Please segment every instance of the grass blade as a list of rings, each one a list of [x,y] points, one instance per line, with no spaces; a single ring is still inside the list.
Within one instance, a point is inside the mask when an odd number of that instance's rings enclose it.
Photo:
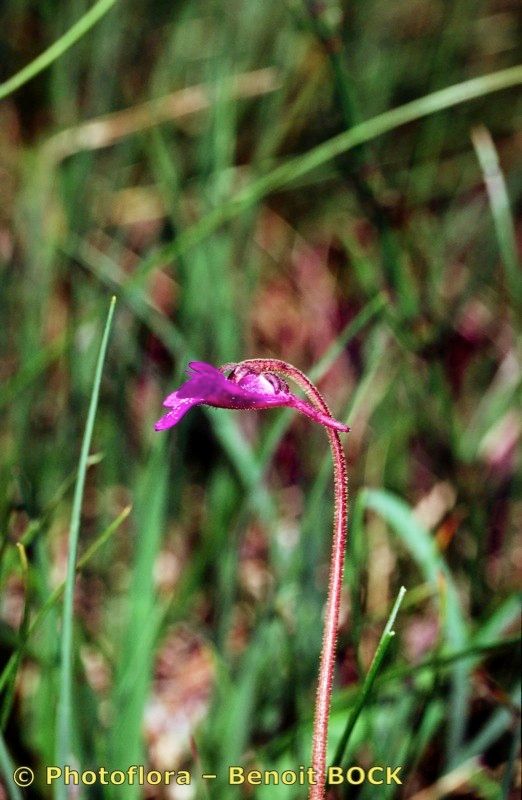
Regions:
[[[24,605],[22,619],[19,630],[18,638],[19,638],[18,648],[15,653],[11,680],[7,689],[0,713],[0,727],[2,731],[5,729],[12,707],[15,695],[15,682],[16,676],[22,657],[24,644],[27,638],[30,622],[30,591],[29,568],[26,551],[22,543],[17,543],[17,548],[21,564],[23,585],[24,587]]]
[[[520,711],[520,704],[521,684],[519,683],[512,692],[509,698],[510,703],[498,707],[491,715],[480,730],[462,749],[460,756],[462,761],[479,756],[483,753],[497,740],[507,731],[512,731],[515,737],[519,727]]]
[[[384,490],[365,489],[358,499],[365,507],[378,513],[387,523],[407,548],[423,572],[426,580],[432,583],[438,589],[441,622],[446,644],[455,649],[460,649],[467,643],[468,633],[457,590],[451,574],[433,539],[425,528],[415,518],[410,508],[403,500]],[[453,673],[451,701],[448,710],[449,720],[446,751],[449,768],[454,767],[458,751],[464,737],[470,691],[469,682],[469,665],[459,664],[454,667]]]
[[[502,782],[502,800],[509,800],[511,789],[515,779],[515,771],[517,760],[517,756],[520,750],[521,734],[520,727],[514,734],[508,761]]]
[[[31,621],[23,631],[22,641],[18,650],[9,659],[0,674],[0,692],[2,692],[8,681],[14,680],[18,667],[19,661],[26,647],[31,634],[38,628],[39,624],[48,612],[63,595],[65,585],[65,581],[56,587],[36,613]],[[132,511],[132,506],[127,506],[107,527],[78,560],[76,567],[77,572],[84,568],[98,551],[118,529]]]
[[[510,206],[505,179],[500,167],[497,151],[490,133],[485,127],[481,126],[472,130],[472,141],[483,175],[492,214],[499,251],[505,268],[507,284],[515,302],[520,305],[522,301],[522,283],[520,279],[515,228]]]
[[[405,587],[401,587],[381,637],[376,651],[356,702],[352,710],[340,740],[334,757],[333,764],[338,766],[342,763],[351,734],[374,684],[376,678],[389,646],[395,634],[393,627],[398,611],[406,593]]]
[[[111,8],[117,0],[98,0],[75,24],[39,56],[2,84],[0,84],[0,100],[12,93],[29,81],[57,60],[93,27]]]
[[[21,792],[13,778],[14,766],[12,760],[8,751],[2,734],[0,732],[0,769],[4,776],[9,797],[13,800],[24,800]]]
[[[102,375],[116,300],[113,296],[110,306],[102,338],[95,374],[80,456],[78,474],[73,501],[70,527],[68,561],[64,595],[61,654],[60,682],[57,714],[56,763],[62,765],[68,762],[72,744],[72,690],[73,668],[73,608],[76,565],[81,513],[88,457],[92,436]],[[57,784],[57,799],[66,800],[67,790],[65,784]]]
[[[338,156],[399,127],[440,111],[448,109],[488,94],[522,84],[522,64],[501,71],[471,79],[424,96],[365,121],[315,147],[302,156],[296,157],[280,165],[267,174],[256,179],[225,203],[218,206],[192,226],[184,231],[170,244],[158,250],[142,262],[135,275],[138,280],[152,268],[183,254],[214,232],[223,224],[241,214],[271,192],[278,190],[333,160]]]
[[[143,715],[152,677],[156,648],[155,641],[158,631],[158,601],[154,578],[154,566],[164,533],[169,484],[169,472],[166,462],[165,449],[166,439],[159,437],[154,442],[146,471],[141,473],[134,515],[137,533],[133,570],[129,592],[128,614],[120,647],[120,656],[115,678],[113,695],[114,719],[108,742],[107,762],[110,769],[126,769],[129,765],[144,763],[146,756],[143,735]],[[139,797],[139,786],[127,786],[125,796],[128,800]]]

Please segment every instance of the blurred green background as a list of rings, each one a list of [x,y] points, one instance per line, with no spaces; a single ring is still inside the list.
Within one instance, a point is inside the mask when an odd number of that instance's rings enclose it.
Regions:
[[[350,718],[398,588],[408,588],[390,648],[350,737],[342,764],[402,766],[403,785],[338,787],[331,798],[514,798],[519,796],[519,594],[522,560],[520,454],[520,275],[516,249],[516,209],[522,199],[519,85],[493,92],[490,76],[521,61],[517,0],[367,0],[350,3],[253,0],[120,1],[45,70],[0,101],[0,398],[1,742],[2,797],[50,797],[42,767],[58,763],[56,730],[61,686],[61,584],[65,577],[73,490],[101,335],[112,293],[118,298],[104,370],[82,508],[74,620],[71,758],[84,769],[126,769],[130,764],[218,773],[208,787],[195,777],[190,787],[89,787],[82,796],[138,798],[304,798],[303,787],[233,788],[226,784],[227,765],[281,769],[309,763],[312,714],[326,589],[332,508],[331,469],[324,431],[283,410],[249,413],[197,408],[172,432],[154,434],[163,396],[177,386],[191,357],[218,364],[263,355],[289,360],[317,380],[335,415],[353,427],[346,440],[351,500],[350,532],[330,736],[331,758]],[[90,7],[82,0],[4,0],[0,7],[0,80],[5,81],[67,32]],[[432,114],[424,103],[436,91],[482,77],[470,88]],[[32,766],[36,783],[21,793],[8,777],[13,765]],[[357,141],[333,138],[369,119]]]

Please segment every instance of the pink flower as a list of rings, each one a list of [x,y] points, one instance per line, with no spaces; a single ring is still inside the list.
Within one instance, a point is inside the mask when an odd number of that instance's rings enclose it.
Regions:
[[[195,405],[205,404],[216,407],[240,409],[265,409],[273,407],[288,407],[296,409],[314,421],[326,427],[333,458],[335,498],[332,555],[330,569],[329,585],[313,730],[312,763],[317,782],[310,787],[309,800],[325,800],[325,787],[328,723],[332,692],[336,641],[342,588],[348,505],[346,459],[338,432],[350,430],[348,426],[332,418],[327,405],[314,384],[294,366],[278,359],[250,359],[235,365],[225,365],[221,370],[202,362],[192,362],[189,366],[189,380],[165,399],[164,404],[169,410],[155,425],[156,430],[163,430],[173,426]],[[287,384],[277,374],[282,374],[300,387],[311,402],[304,401],[292,394]],[[223,373],[230,368],[228,376]]]
[[[170,410],[154,425],[157,431],[167,429],[175,425],[193,406],[204,404],[215,407],[238,409],[266,409],[274,407],[292,407],[322,425],[335,430],[347,432],[350,428],[292,394],[286,382],[271,372],[258,372],[246,366],[238,366],[227,376],[211,365],[204,362],[190,362],[188,371],[189,379],[177,390],[167,396],[162,404]]]

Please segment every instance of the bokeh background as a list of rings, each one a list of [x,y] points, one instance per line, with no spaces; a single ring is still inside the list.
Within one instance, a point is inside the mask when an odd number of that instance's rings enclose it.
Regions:
[[[311,723],[327,577],[332,507],[331,469],[324,431],[290,413],[195,409],[173,432],[154,434],[163,396],[177,386],[191,357],[218,364],[264,354],[290,361],[317,380],[335,415],[353,426],[345,440],[350,474],[351,518],[330,739],[331,756],[350,718],[398,588],[409,589],[396,621],[394,639],[348,742],[342,764],[402,766],[403,785],[341,787],[334,798],[514,798],[519,796],[519,594],[522,559],[519,438],[521,282],[516,250],[517,210],[522,196],[519,86],[490,93],[487,76],[520,62],[520,22],[516,0],[366,0],[353,3],[255,0],[118,1],[89,32],[45,70],[0,102],[0,525],[1,765],[30,765],[37,778],[24,797],[50,797],[42,766],[56,763],[56,716],[60,688],[61,586],[65,576],[73,490],[101,335],[112,293],[118,300],[103,376],[82,510],[74,626],[74,731],[70,746],[83,769],[124,769],[130,764],[218,773],[213,785],[180,788],[90,787],[82,796],[139,798],[304,798],[302,787],[230,788],[225,780],[226,765],[281,769],[309,763]],[[4,81],[64,34],[89,8],[85,0],[4,0],[0,7],[0,77]],[[485,76],[474,99],[422,116],[422,97],[478,76]],[[315,149],[364,120],[371,120],[364,143],[313,164]],[[379,134],[374,117],[419,99],[419,113]],[[0,796],[19,798],[6,776]]]

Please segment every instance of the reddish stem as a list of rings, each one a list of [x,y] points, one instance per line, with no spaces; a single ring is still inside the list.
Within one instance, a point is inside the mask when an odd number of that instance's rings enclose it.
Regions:
[[[325,790],[328,726],[333,680],[340,603],[343,579],[345,550],[347,533],[347,513],[348,505],[346,460],[338,432],[326,427],[333,458],[335,499],[332,548],[329,576],[329,582],[314,719],[312,753],[312,766],[316,783],[310,787],[309,800],[324,800]],[[299,370],[286,362],[275,359],[250,359],[241,362],[239,366],[247,366],[257,372],[274,372],[282,374],[297,383],[305,393],[310,401],[322,412],[331,417],[330,411],[322,396],[313,383]],[[228,367],[238,365],[225,365],[224,369]]]

